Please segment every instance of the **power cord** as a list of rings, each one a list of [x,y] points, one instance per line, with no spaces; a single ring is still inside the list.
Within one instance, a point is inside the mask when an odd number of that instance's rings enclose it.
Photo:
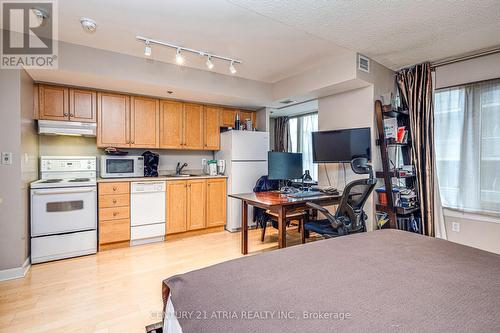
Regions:
[[[330,187],[332,187],[328,171],[326,164],[327,163],[323,163],[323,164],[327,178],[328,182]]]

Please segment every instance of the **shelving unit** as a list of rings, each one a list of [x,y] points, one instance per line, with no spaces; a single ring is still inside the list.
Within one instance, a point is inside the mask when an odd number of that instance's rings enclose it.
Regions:
[[[400,149],[402,160],[404,165],[408,165],[412,164],[411,150],[412,146],[411,139],[404,143],[396,142],[395,140],[386,138],[384,128],[384,119],[391,118],[396,118],[399,126],[405,126],[408,131],[410,130],[409,115],[409,111],[404,109],[395,110],[383,105],[378,99],[375,103],[375,109],[378,132],[378,138],[376,142],[380,148],[382,164],[382,171],[376,171],[376,177],[383,180],[387,198],[387,205],[376,204],[376,210],[387,213],[389,217],[389,228],[398,228],[397,221],[398,217],[408,217],[412,214],[416,217],[420,217],[418,202],[416,207],[408,208],[395,206],[392,193],[395,186],[392,181],[396,178],[400,186],[417,190],[416,183],[417,179],[415,175],[408,175],[400,176],[396,169],[399,161],[391,161],[388,150],[390,146],[393,149]],[[423,224],[421,230],[424,234]],[[417,191],[417,201],[419,195]]]

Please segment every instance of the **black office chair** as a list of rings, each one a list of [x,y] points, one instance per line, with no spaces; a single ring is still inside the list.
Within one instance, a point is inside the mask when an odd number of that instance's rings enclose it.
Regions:
[[[333,215],[325,208],[314,203],[308,202],[307,205],[325,215],[326,219],[306,222],[302,230],[302,243],[305,243],[305,239],[307,234],[312,231],[321,235],[325,238],[330,238],[360,232],[366,231],[366,223],[367,216],[363,210],[364,204],[376,185],[376,181],[373,176],[373,171],[366,158],[355,158],[350,163],[352,170],[357,174],[369,174],[369,178],[356,180],[349,183],[344,190],[341,200],[335,215]]]

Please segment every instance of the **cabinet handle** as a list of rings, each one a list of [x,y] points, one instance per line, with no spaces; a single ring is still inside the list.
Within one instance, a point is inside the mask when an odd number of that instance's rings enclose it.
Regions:
[[[113,203],[116,204],[117,202],[117,200],[115,199],[113,199]]]
[[[68,113],[63,113],[64,116],[68,116]]]
[[[113,212],[113,216],[117,216],[119,213],[120,212]]]
[[[113,186],[113,191],[116,191],[117,189],[117,187],[115,186]]]
[[[71,114],[70,112],[69,117],[74,117],[74,114]]]
[[[135,142],[136,141],[131,141],[131,144],[134,144]]]

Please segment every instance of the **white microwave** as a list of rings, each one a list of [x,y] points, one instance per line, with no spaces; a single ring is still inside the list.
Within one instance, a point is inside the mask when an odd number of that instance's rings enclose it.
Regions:
[[[124,156],[104,155],[101,156],[100,171],[100,176],[103,178],[112,178],[135,177],[144,177],[144,156]]]

